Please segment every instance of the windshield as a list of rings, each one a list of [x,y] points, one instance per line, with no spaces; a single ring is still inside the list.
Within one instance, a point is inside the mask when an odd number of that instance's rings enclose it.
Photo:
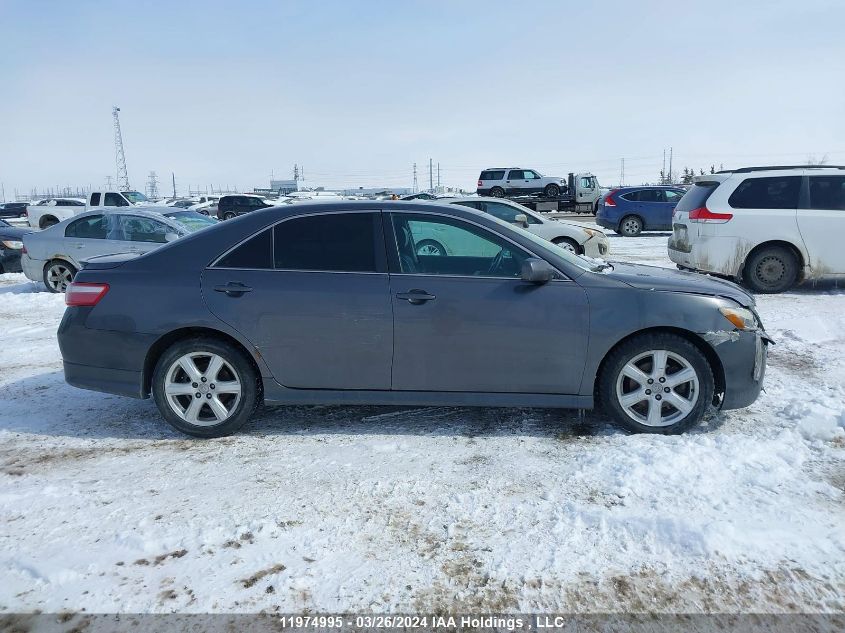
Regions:
[[[149,202],[149,199],[143,194],[139,192],[135,191],[125,191],[127,192],[122,192],[124,197],[132,203],[134,204],[146,202]]]
[[[217,223],[217,220],[200,213],[192,211],[176,211],[178,212],[164,213],[165,217],[172,219],[184,227],[188,232],[194,232],[207,227],[212,226]]]

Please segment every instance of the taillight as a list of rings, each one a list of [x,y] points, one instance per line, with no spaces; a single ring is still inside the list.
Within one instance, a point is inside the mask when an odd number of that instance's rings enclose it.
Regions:
[[[690,211],[688,217],[691,222],[704,223],[725,223],[732,219],[733,214],[729,213],[716,213],[711,211],[705,207],[700,207]]]
[[[22,247],[22,254],[28,254],[27,247],[26,249],[25,243]]]
[[[105,295],[109,289],[109,285],[105,283],[95,283],[73,282],[67,286],[65,297],[65,302],[67,306],[80,307],[88,307],[95,306]]]
[[[616,207],[617,205],[614,199],[613,200],[613,196],[619,189],[614,189],[609,192],[606,196],[604,200],[604,205],[610,207]]]
[[[479,188],[482,187],[482,180],[479,179],[477,185]]]

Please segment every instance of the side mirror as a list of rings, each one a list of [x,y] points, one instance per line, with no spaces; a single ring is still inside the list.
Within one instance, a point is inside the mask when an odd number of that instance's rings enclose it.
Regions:
[[[543,284],[555,278],[556,272],[554,268],[546,261],[538,258],[528,258],[522,263],[521,276],[522,280],[530,283]]]
[[[514,223],[518,224],[524,227],[528,227],[528,219],[526,215],[524,214],[517,214],[514,219]]]
[[[177,240],[179,237],[177,233],[173,232],[169,232],[165,234],[165,241],[167,242],[171,242]]]

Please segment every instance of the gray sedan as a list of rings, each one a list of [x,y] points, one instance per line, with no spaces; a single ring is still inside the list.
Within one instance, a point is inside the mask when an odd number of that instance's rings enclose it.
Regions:
[[[261,402],[280,404],[355,404],[467,406],[526,406],[589,409],[600,403],[622,427],[639,432],[678,433],[697,423],[710,407],[737,408],[752,404],[762,388],[768,338],[756,314],[753,297],[732,283],[681,271],[585,259],[484,213],[459,206],[428,203],[367,201],[294,205],[257,211],[171,243],[141,257],[114,256],[90,262],[67,289],[67,309],[58,333],[67,382],[79,387],[140,398],[153,396],[163,417],[182,432],[206,438],[232,433],[246,423]],[[443,253],[421,253],[417,243],[435,232],[448,242]]]
[[[63,292],[84,262],[93,257],[119,253],[142,254],[205,226],[212,225],[217,221],[195,213],[163,207],[156,211],[152,208],[99,209],[79,214],[41,231],[27,234],[24,239],[25,251],[21,259],[22,270],[28,278],[37,281],[43,281],[51,292]],[[191,216],[182,218],[180,214]]]

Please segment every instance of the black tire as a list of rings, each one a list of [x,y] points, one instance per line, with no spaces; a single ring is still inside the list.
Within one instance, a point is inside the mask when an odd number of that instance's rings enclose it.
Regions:
[[[416,243],[416,249],[417,255],[421,255],[426,256],[426,255],[437,256],[447,256],[448,254],[444,246],[436,240],[426,239]],[[426,248],[431,252],[420,252]],[[430,251],[437,251],[436,253]]]
[[[198,212],[200,213],[207,216],[209,215],[209,213],[208,209],[203,209]]]
[[[490,189],[490,196],[500,198],[504,197],[505,193],[504,189],[503,188],[498,186],[494,186],[494,187]]]
[[[68,282],[72,281],[78,271],[75,267],[66,261],[57,259],[48,261],[43,270],[43,280],[48,290],[53,293],[61,293],[65,292]]]
[[[574,240],[570,238],[564,237],[553,239],[553,243],[564,248],[568,247],[576,254],[583,254],[583,250],[578,243]]]
[[[627,341],[612,351],[604,361],[598,383],[597,395],[602,408],[611,415],[616,423],[633,433],[679,434],[699,423],[712,403],[714,391],[713,371],[706,357],[697,346],[685,338],[669,333],[651,333],[638,336]],[[692,407],[686,415],[672,405],[665,396],[665,390],[670,388],[661,386],[658,373],[653,384],[640,385],[644,394],[649,394],[630,409],[644,404],[647,411],[651,411],[651,406],[659,406],[659,413],[667,412],[666,426],[656,426],[641,422],[631,415],[647,417],[647,413],[638,413],[636,409],[629,415],[619,400],[617,385],[623,388],[623,395],[634,394],[637,390],[632,386],[638,382],[619,375],[628,363],[642,355],[647,355],[644,361],[648,367],[648,352],[656,350],[664,350],[684,360],[695,372],[697,380],[697,388],[687,383],[671,389],[687,389],[686,393],[676,392],[686,398],[694,393],[697,397]],[[681,366],[671,356],[666,365]],[[669,378],[676,372],[666,373]]]
[[[643,221],[639,216],[633,215],[627,215],[620,222],[616,232],[621,235],[627,237],[633,237],[637,236],[642,232],[644,225]]]
[[[544,189],[544,193],[546,197],[558,197],[560,194],[560,187],[556,184],[547,184]]]
[[[746,283],[754,292],[767,294],[784,292],[793,286],[798,278],[799,263],[798,259],[790,249],[780,246],[772,246],[758,249],[746,261],[743,276]]]
[[[593,206],[593,215],[597,215],[598,210],[599,206],[599,200],[596,200]]]
[[[39,224],[39,228],[43,230],[52,226],[58,224],[59,220],[52,216],[45,216],[40,219]]]
[[[176,342],[164,352],[157,362],[152,379],[152,395],[161,414],[174,428],[188,435],[204,438],[220,437],[232,434],[242,427],[252,416],[261,403],[263,392],[261,380],[251,360],[236,346],[221,340],[207,337],[193,337]],[[240,399],[223,422],[207,425],[192,424],[178,415],[169,402],[165,390],[165,382],[169,371],[177,360],[189,353],[206,353],[215,354],[220,357],[234,369],[241,386]],[[186,396],[190,403],[192,396]]]
[[[228,212],[224,213],[223,218],[224,220],[228,220],[232,219],[236,217],[236,214],[232,212]]]

